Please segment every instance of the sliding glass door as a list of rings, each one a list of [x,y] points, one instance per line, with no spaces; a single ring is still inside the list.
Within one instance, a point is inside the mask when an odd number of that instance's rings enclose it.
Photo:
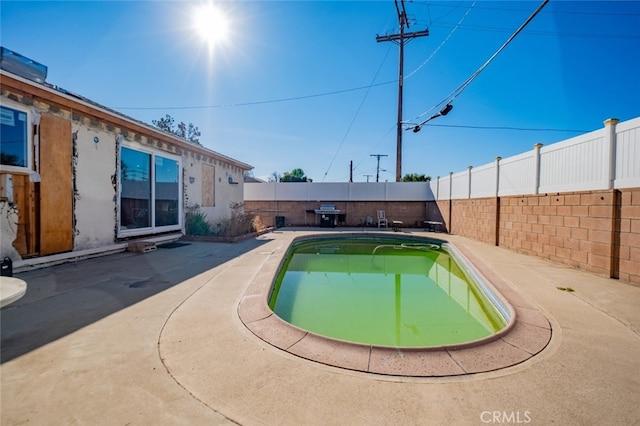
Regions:
[[[170,158],[163,154],[138,150],[122,146],[120,154],[119,230],[121,235],[134,234],[140,234],[142,230],[150,232],[181,228],[180,177],[180,163],[178,158]]]
[[[179,165],[177,161],[159,156],[155,156],[155,227],[179,224],[179,202],[180,198],[179,181]]]

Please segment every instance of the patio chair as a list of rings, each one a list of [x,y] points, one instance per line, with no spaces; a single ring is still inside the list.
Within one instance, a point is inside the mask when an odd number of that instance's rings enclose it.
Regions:
[[[381,210],[377,211],[378,228],[381,228],[379,227],[384,226],[385,228],[388,226],[388,222],[385,216],[385,211]]]

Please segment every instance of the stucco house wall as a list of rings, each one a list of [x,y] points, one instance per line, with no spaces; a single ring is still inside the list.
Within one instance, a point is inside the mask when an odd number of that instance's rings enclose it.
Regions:
[[[5,211],[0,227],[2,243],[0,257],[8,256],[15,260],[40,257],[52,254],[97,249],[126,241],[170,233],[184,233],[184,218],[187,207],[198,205],[212,224],[231,215],[230,204],[243,202],[243,175],[251,166],[118,113],[78,95],[49,84],[32,81],[0,69],[0,103],[5,113],[12,109],[27,117],[29,133],[27,137],[29,164],[24,167],[0,165],[2,196],[0,200],[0,210]],[[123,188],[122,153],[125,148],[130,152],[141,153],[150,159],[146,183],[153,193],[146,203],[153,213],[147,213],[147,225],[123,227],[121,212],[124,208]],[[169,186],[176,195],[172,205],[179,204],[178,220],[167,225],[158,225],[163,193]],[[164,161],[177,168],[170,183],[160,182],[158,167]],[[136,179],[128,179],[129,191],[136,188]],[[203,170],[207,171],[209,179],[203,181]],[[139,201],[126,194],[127,201]],[[174,205],[170,217],[176,217]]]
[[[72,127],[73,140],[75,151],[75,202],[74,215],[75,221],[74,250],[81,250],[99,247],[113,243],[116,226],[115,199],[117,194],[114,182],[116,167],[116,151],[115,136],[104,130],[79,122],[73,122]],[[94,142],[94,138],[98,138],[98,142]]]
[[[196,153],[190,152],[183,153],[185,200],[185,207],[192,207],[197,205],[200,211],[205,214],[207,219],[215,229],[220,222],[230,217],[231,213],[230,207],[233,203],[242,204],[244,200],[244,189],[243,178],[245,169],[219,160],[206,158]],[[207,202],[208,196],[203,196],[203,189],[204,171],[207,167],[213,169],[213,180],[214,186],[213,197]]]

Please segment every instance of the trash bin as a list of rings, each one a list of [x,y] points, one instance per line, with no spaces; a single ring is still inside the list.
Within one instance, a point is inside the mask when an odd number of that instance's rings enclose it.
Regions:
[[[12,260],[11,258],[7,256],[2,260],[1,264],[1,268],[0,275],[3,276],[11,277],[13,276],[12,267]]]
[[[285,217],[283,216],[276,216],[275,219],[276,224],[276,228],[280,228],[285,226]]]

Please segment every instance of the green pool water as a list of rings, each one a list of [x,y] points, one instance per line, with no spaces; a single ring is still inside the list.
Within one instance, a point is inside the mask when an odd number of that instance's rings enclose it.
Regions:
[[[275,281],[269,303],[272,310],[284,320],[300,328],[325,336],[358,343],[398,347],[426,347],[456,344],[476,340],[493,334],[505,327],[506,322],[492,303],[456,262],[454,258],[439,245],[428,241],[402,240],[395,238],[349,238],[304,240],[294,243]]]

